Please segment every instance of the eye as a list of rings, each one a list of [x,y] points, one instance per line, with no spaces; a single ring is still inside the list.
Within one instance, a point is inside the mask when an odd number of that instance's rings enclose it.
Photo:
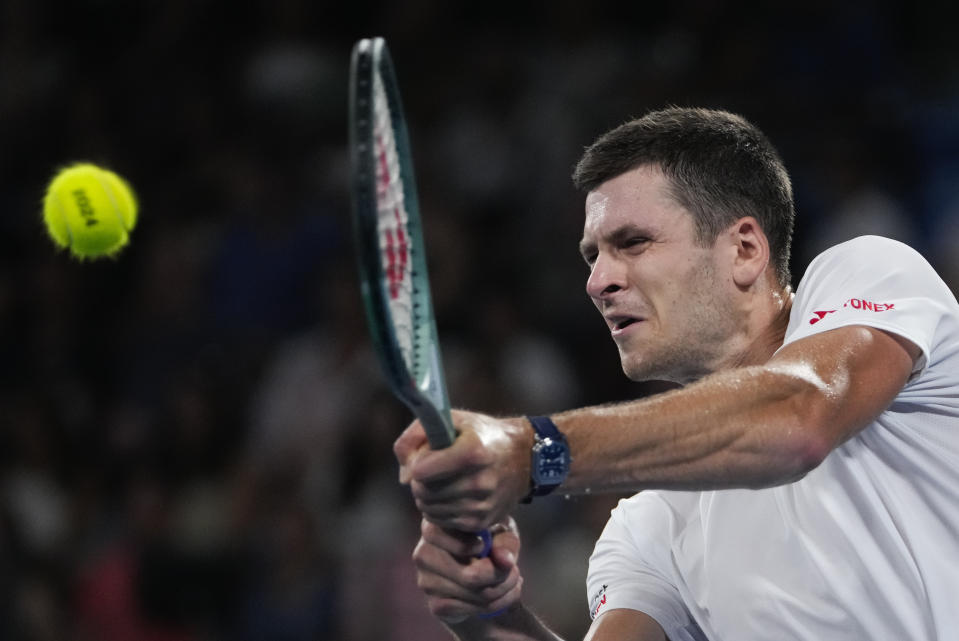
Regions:
[[[582,243],[580,246],[580,254],[587,265],[591,268],[598,258],[598,248],[591,244]]]
[[[650,241],[648,238],[641,236],[633,236],[625,239],[622,244],[622,248],[626,249],[635,248],[640,248]]]

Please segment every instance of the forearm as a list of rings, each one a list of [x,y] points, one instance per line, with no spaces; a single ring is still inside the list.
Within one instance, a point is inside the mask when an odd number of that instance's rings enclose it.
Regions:
[[[783,372],[755,366],[722,373],[688,387],[635,402],[576,410],[552,416],[568,439],[573,459],[570,474],[560,490],[574,493],[605,491],[637,491],[648,487],[703,490],[736,487],[763,487],[793,481],[815,466],[836,443],[820,442],[816,431],[808,429],[811,398],[822,393],[821,384],[811,373]]]
[[[460,623],[446,625],[459,641],[564,641],[551,631],[531,612],[521,605],[517,605],[504,614],[488,619],[472,617]]]

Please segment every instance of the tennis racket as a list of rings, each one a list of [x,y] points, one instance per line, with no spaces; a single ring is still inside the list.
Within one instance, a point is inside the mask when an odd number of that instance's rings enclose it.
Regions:
[[[451,418],[431,297],[410,145],[397,82],[386,43],[382,38],[358,40],[352,52],[350,80],[350,137],[354,226],[362,293],[373,343],[392,391],[414,412],[424,427],[431,449],[440,449],[451,445],[456,437]],[[484,543],[483,557],[488,554],[491,544],[489,531],[478,533]]]

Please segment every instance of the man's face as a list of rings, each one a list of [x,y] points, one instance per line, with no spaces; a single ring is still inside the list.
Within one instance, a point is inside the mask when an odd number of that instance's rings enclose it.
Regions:
[[[669,195],[667,179],[657,167],[642,166],[605,182],[587,195],[584,233],[580,248],[591,271],[585,289],[605,319],[619,351],[624,372],[633,380],[667,380],[685,384],[713,371],[725,356],[726,346],[742,324],[732,304],[733,284],[719,243],[707,248],[697,242],[693,217]]]

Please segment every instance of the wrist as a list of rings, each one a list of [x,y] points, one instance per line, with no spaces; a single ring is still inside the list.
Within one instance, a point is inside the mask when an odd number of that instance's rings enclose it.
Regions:
[[[530,451],[536,442],[536,431],[524,415],[504,420],[513,427],[512,438],[511,469],[516,472],[509,476],[515,503],[519,503],[529,492],[531,465]]]

